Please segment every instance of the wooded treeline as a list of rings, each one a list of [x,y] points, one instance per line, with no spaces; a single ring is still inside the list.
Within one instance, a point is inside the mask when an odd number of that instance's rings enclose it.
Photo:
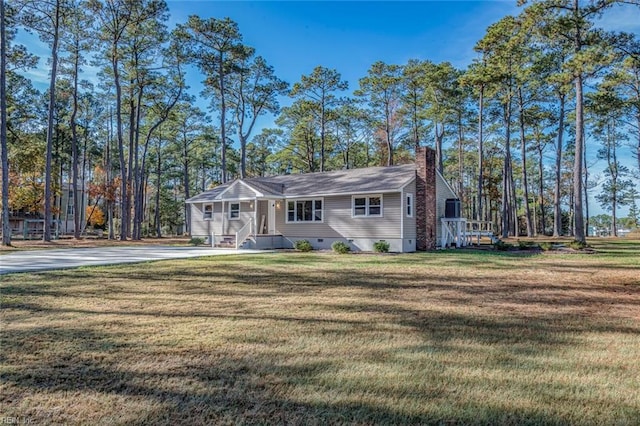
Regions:
[[[612,214],[614,235],[619,207],[629,205],[628,226],[638,226],[640,163],[640,40],[632,34],[606,32],[596,25],[600,16],[620,4],[640,6],[638,1],[541,0],[523,3],[519,16],[508,16],[490,26],[476,45],[477,59],[465,69],[418,59],[402,64],[373,63],[356,87],[350,87],[338,70],[318,66],[292,84],[281,80],[267,60],[244,42],[238,25],[228,18],[189,17],[188,21],[169,30],[167,4],[161,0],[17,0],[2,4],[1,85],[3,244],[10,244],[9,213],[27,212],[45,217],[44,240],[52,239],[52,224],[68,211],[75,212],[75,237],[79,239],[87,224],[99,225],[92,214],[103,215],[109,238],[132,239],[189,231],[186,197],[238,177],[311,172],[410,162],[417,145],[435,147],[438,168],[463,200],[465,217],[495,222],[502,236],[571,235],[583,242],[589,225],[588,193],[598,183],[597,201]],[[14,43],[17,29],[28,29],[49,46],[49,89],[42,94],[23,73],[36,67],[37,59],[27,47]],[[205,88],[198,96],[207,100],[209,109],[199,108],[185,81],[188,69],[198,69]],[[60,204],[65,183],[84,190],[71,209]],[[276,127],[256,130],[256,121],[263,115],[275,115]],[[594,152],[606,167],[597,177],[589,173]],[[97,78],[87,79],[85,68],[99,69]],[[635,157],[633,162],[621,161],[627,152]],[[80,213],[86,203],[89,207],[82,223]]]

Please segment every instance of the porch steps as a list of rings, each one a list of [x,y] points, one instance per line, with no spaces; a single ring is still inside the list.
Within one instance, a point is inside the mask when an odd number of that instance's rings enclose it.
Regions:
[[[236,245],[236,240],[234,235],[225,235],[227,236],[222,236],[220,240],[215,243],[214,247],[221,248],[231,248],[235,249]]]
[[[221,239],[215,243],[214,247],[219,248],[224,248],[235,249],[236,247],[236,239],[235,235],[224,235],[226,236],[221,236]],[[243,248],[245,242],[250,238],[246,238],[248,239],[246,240],[239,245],[239,248]]]

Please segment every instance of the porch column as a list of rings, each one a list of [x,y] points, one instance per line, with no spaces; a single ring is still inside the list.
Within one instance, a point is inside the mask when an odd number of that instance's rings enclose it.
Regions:
[[[254,201],[254,207],[253,224],[253,228],[252,232],[254,235],[258,235],[259,234],[259,230],[257,228],[257,224],[258,224],[257,220],[258,216],[258,204],[259,202],[257,198]]]
[[[221,221],[221,235],[225,235],[225,216],[226,218],[225,211],[225,201],[222,201],[222,205],[221,214],[222,214]]]

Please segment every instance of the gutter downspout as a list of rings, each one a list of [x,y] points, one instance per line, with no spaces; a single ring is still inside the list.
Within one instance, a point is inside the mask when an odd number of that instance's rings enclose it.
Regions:
[[[405,201],[405,197],[404,186],[401,190],[400,207],[400,232],[401,248],[401,252],[404,253],[404,241],[405,233],[404,222],[404,218],[406,210]]]

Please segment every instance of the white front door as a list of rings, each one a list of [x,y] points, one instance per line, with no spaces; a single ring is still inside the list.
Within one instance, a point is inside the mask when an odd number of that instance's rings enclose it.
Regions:
[[[268,234],[273,235],[276,233],[276,201],[274,200],[268,200],[269,205],[268,214]]]

